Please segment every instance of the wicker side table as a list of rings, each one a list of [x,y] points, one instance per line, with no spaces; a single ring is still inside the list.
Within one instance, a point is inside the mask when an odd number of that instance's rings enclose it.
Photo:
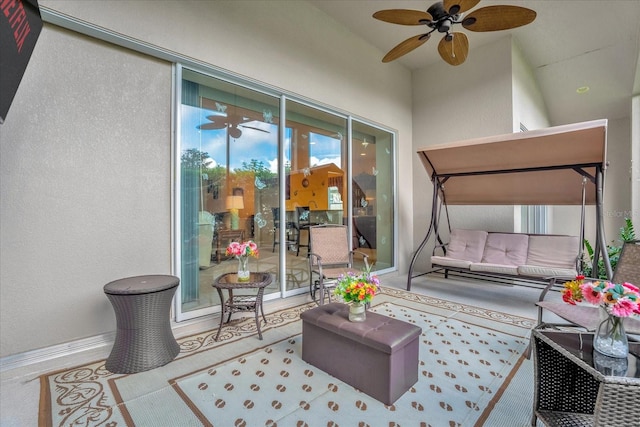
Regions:
[[[535,329],[532,336],[535,359],[534,365],[535,383],[532,426],[536,426],[536,419],[540,419],[546,426],[640,426],[640,420],[637,413],[637,406],[640,401],[640,358],[631,352],[627,360],[609,358],[594,352],[592,346],[593,334],[539,329]],[[616,376],[608,375],[612,369],[598,365],[603,357],[615,365],[622,365],[622,369],[617,368]],[[632,351],[638,351],[637,347]]]
[[[125,278],[108,283],[104,287],[104,291],[113,306],[116,315],[117,329],[114,345],[105,365],[106,369],[114,373],[133,373],[145,371],[167,364],[175,358],[180,350],[179,346],[172,333],[170,323],[170,305],[179,282],[178,277],[166,275],[150,275]]]
[[[265,323],[267,323],[263,308],[263,297],[265,288],[272,283],[272,278],[270,273],[264,272],[251,272],[250,277],[248,282],[237,282],[237,273],[227,273],[215,279],[212,285],[218,292],[221,303],[221,315],[219,327],[214,341],[218,340],[224,322],[225,312],[228,312],[227,324],[230,320],[231,316],[234,312],[254,312],[257,330],[259,339],[262,340],[259,317],[259,310]],[[233,295],[234,290],[246,290],[251,289],[257,290],[256,295]],[[223,294],[223,290],[227,290],[229,297],[225,300]]]

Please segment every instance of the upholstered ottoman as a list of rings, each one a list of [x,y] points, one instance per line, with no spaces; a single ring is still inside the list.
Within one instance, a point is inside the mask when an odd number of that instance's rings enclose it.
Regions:
[[[413,385],[417,382],[418,376],[419,337],[421,333],[421,327],[371,312],[367,312],[366,322],[349,322],[348,317],[348,306],[340,303],[330,303],[306,311],[301,314],[303,324],[302,359],[387,405],[391,405]]]

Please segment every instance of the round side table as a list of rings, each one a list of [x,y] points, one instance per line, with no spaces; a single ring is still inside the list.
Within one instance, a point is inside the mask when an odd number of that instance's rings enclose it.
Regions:
[[[172,333],[170,323],[170,308],[173,297],[179,282],[179,278],[168,275],[147,275],[120,279],[109,283],[104,286],[104,291],[114,308],[117,324],[117,330],[114,345],[105,365],[106,369],[114,373],[133,373],[145,371],[167,364],[177,356],[180,350],[179,346]]]

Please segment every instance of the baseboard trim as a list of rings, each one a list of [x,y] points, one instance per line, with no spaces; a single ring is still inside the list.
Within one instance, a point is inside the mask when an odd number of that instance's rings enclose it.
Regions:
[[[115,331],[108,333],[60,344],[33,350],[0,358],[0,374],[14,369],[23,368],[40,363],[50,362],[60,358],[104,348],[106,353],[115,341]],[[172,331],[176,339],[195,334],[218,327],[220,312],[177,323],[172,321]],[[308,296],[304,295],[282,299],[275,299],[265,303],[265,312],[275,311],[301,303]]]
[[[61,344],[42,348],[4,357],[0,359],[0,372],[5,372],[14,369],[21,368],[38,363],[47,362],[63,357],[108,346],[113,345],[115,338],[115,332],[104,334]]]

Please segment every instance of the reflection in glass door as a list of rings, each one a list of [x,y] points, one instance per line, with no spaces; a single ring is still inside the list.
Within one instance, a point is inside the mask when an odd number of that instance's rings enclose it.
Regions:
[[[369,259],[374,265],[374,270],[382,270],[390,268],[394,265],[394,231],[393,227],[394,209],[394,191],[393,134],[375,127],[353,120],[352,125],[352,209],[354,249],[369,254]]]
[[[343,224],[350,227],[352,248],[366,253],[376,271],[394,268],[394,134],[362,122],[277,95],[271,95],[204,74],[179,67],[176,152],[177,236],[176,269],[181,279],[177,320],[183,320],[216,312],[220,306],[219,297],[211,285],[217,276],[238,271],[238,261],[224,253],[230,242],[253,240],[259,247],[259,258],[249,260],[249,270],[273,273],[275,279],[265,291],[265,300],[309,292],[309,227],[318,224]],[[356,258],[356,268],[364,266],[361,258]]]
[[[344,224],[346,216],[347,175],[347,118],[333,114],[293,101],[287,101],[286,106],[287,128],[291,128],[291,139],[288,143],[292,154],[290,168],[287,172],[287,184],[284,196],[287,216],[296,228],[296,242],[294,246],[296,258],[305,257],[304,269],[308,276],[307,254],[314,249],[309,247],[309,227],[320,224]],[[288,268],[300,263],[295,258],[287,257]]]
[[[250,270],[271,272],[278,277],[278,259],[271,252],[273,233],[270,227],[273,206],[277,206],[279,195],[277,175],[279,99],[220,80],[187,70],[183,70],[180,122],[180,141],[181,287],[182,314],[220,305],[218,294],[210,287],[216,277],[224,273],[237,271],[239,261],[226,255],[226,247],[233,241],[243,242],[252,240],[258,244],[260,253],[258,258],[249,260]],[[279,279],[275,281],[265,290],[265,294],[279,292]]]

